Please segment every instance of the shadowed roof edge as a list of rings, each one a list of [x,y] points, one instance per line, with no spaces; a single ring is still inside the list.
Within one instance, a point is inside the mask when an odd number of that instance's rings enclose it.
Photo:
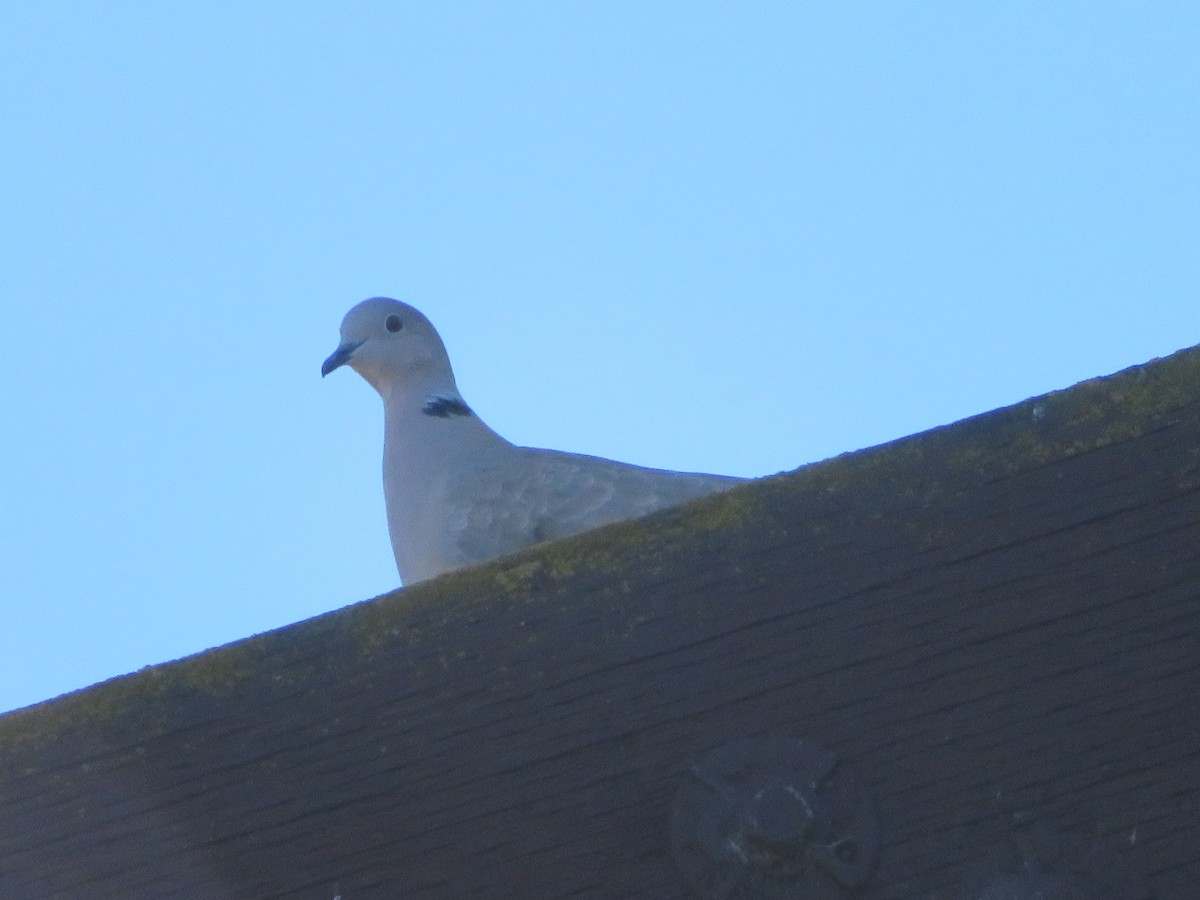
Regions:
[[[1200,346],[1166,357],[882,445],[845,454],[786,473],[750,482],[681,507],[544,545],[171,662],[156,665],[0,716],[0,755],[50,745],[80,729],[101,732],[118,744],[130,734],[168,733],[188,717],[193,699],[247,690],[296,691],[308,673],[348,668],[394,644],[434,641],[451,654],[456,629],[474,620],[478,603],[547,603],[548,588],[575,579],[606,582],[619,593],[623,570],[650,566],[700,535],[715,535],[727,546],[768,542],[772,529],[795,529],[797,522],[774,517],[780,497],[807,510],[802,526],[815,532],[850,527],[854,521],[904,506],[932,504],[963,481],[1032,468],[1100,449],[1170,425],[1172,411],[1200,399]]]

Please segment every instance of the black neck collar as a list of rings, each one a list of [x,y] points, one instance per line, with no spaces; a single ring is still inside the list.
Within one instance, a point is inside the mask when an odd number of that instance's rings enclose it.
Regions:
[[[440,418],[448,418],[452,416],[470,416],[474,414],[461,398],[442,395],[432,395],[427,398],[422,408],[422,412],[427,415]]]

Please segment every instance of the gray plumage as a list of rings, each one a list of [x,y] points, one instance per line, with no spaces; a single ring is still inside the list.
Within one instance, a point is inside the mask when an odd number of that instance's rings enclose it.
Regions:
[[[405,585],[516,551],[533,544],[582,532],[610,522],[639,516],[734,486],[741,478],[645,468],[586,455],[515,446],[494,432],[474,414],[459,393],[443,343],[430,322],[416,308],[389,298],[372,298],[353,307],[342,321],[340,346],[322,365],[322,375],[348,364],[376,389],[384,402],[385,422],[383,480],[390,536],[400,576]]]

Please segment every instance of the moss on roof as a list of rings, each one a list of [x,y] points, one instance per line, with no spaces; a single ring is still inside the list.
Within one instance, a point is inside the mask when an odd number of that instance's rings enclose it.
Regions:
[[[280,629],[117,678],[52,700],[0,716],[0,757],[17,750],[27,764],[31,747],[47,747],[86,730],[93,741],[110,734],[115,745],[132,733],[147,736],[168,732],[203,699],[214,700],[248,690],[294,694],[298,690],[318,690],[336,671],[355,667],[396,644],[425,645],[418,664],[435,667],[454,655],[455,633],[476,621],[480,605],[561,603],[559,594],[547,589],[581,577],[617,599],[628,590],[625,572],[653,573],[683,547],[707,535],[729,548],[770,541],[771,533],[802,527],[819,536],[836,514],[870,518],[898,504],[927,504],[957,490],[963,479],[1036,467],[1128,440],[1170,424],[1172,411],[1200,398],[1200,351],[1199,347],[916,435],[767,478],[640,520],[620,523],[429,581]],[[618,642],[629,625],[624,620],[587,639]],[[793,507],[798,500],[810,513],[802,522],[777,514],[784,504]]]

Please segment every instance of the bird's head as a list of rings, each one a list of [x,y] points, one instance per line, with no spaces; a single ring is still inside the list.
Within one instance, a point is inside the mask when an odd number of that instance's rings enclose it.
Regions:
[[[345,316],[341,324],[339,347],[321,364],[322,377],[344,365],[349,365],[383,396],[400,384],[435,384],[444,381],[446,387],[453,387],[453,378],[448,357],[438,333],[426,317],[412,306],[390,298],[376,297],[357,304]]]

